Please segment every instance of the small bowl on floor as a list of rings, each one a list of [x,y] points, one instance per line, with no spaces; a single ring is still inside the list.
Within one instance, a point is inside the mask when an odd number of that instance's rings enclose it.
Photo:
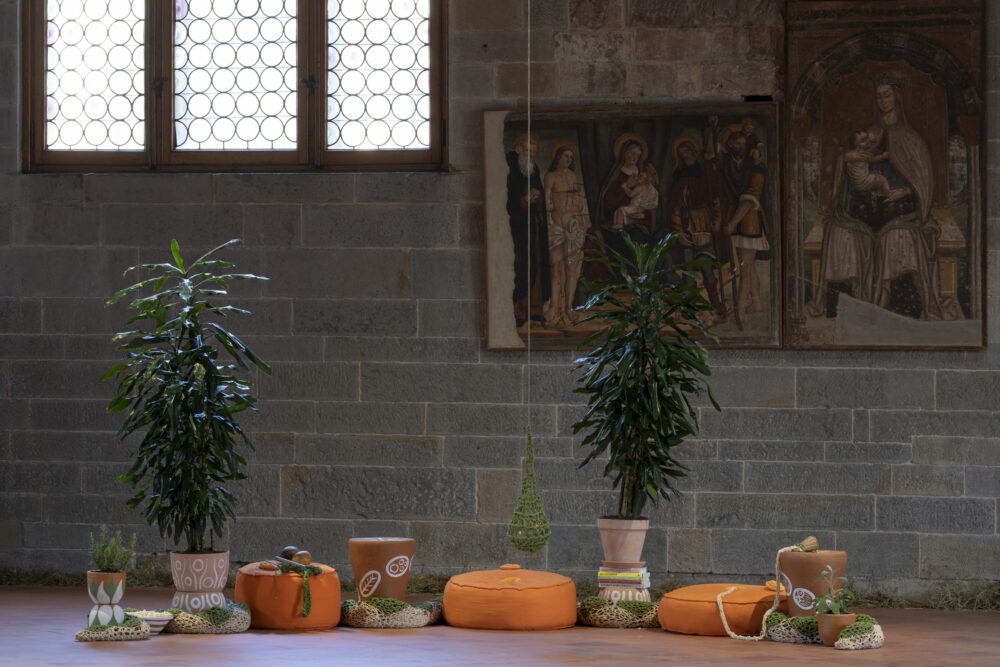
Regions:
[[[148,611],[142,611],[138,612],[133,612],[132,615],[136,616],[149,626],[149,635],[153,636],[158,634],[173,620],[174,616],[168,613]]]

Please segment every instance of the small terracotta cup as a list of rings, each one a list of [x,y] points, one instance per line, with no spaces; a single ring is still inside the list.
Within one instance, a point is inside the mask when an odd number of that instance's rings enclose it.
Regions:
[[[350,538],[349,543],[349,552],[360,602],[372,597],[393,598],[404,601],[410,572],[410,567],[415,549],[415,540],[410,538],[388,537],[372,537],[368,538]]]
[[[852,613],[846,614],[825,614],[817,614],[819,635],[826,646],[834,646],[841,632],[856,621],[856,614]]]

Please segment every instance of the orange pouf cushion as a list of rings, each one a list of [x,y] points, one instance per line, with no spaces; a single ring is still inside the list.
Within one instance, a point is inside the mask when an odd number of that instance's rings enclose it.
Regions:
[[[521,569],[515,565],[504,565],[498,570],[474,571],[453,576],[445,587],[443,604],[445,620],[451,626],[470,628],[506,630],[550,630],[571,627],[576,623],[576,589],[570,578],[553,573]]]
[[[764,614],[772,606],[774,599],[774,589],[761,586],[730,584],[702,584],[680,588],[665,594],[659,603],[658,616],[661,628],[674,632],[701,635],[726,635],[717,604],[717,596],[735,585],[738,589],[723,597],[723,603],[729,628],[738,635],[756,635],[760,633]],[[787,612],[787,597],[783,592],[777,611]]]
[[[240,568],[237,575],[234,600],[248,605],[251,613],[251,628],[308,630],[333,628],[339,623],[341,598],[339,577],[333,568],[322,564],[314,564],[322,569],[321,575],[310,575],[311,609],[308,617],[302,617],[303,579],[300,574],[260,569],[259,563],[251,563]]]

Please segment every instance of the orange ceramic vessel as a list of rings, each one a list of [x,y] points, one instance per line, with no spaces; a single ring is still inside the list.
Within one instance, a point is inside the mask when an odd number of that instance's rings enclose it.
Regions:
[[[410,572],[410,568],[415,549],[415,539],[399,537],[370,537],[368,538],[350,538],[348,545],[359,601],[363,601],[372,597],[392,598],[404,601]]]

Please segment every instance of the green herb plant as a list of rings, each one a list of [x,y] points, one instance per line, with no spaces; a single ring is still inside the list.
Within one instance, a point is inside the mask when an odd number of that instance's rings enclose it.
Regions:
[[[142,264],[125,270],[148,273],[142,280],[113,294],[108,306],[128,296],[134,314],[125,324],[129,329],[114,335],[125,358],[111,367],[101,380],[116,379],[118,389],[106,409],[125,414],[117,435],[123,440],[133,434],[141,435],[131,468],[117,480],[133,485],[134,493],[127,505],[133,509],[145,503],[142,510],[147,521],[179,544],[183,536],[190,552],[203,553],[214,549],[214,537],[222,535],[227,518],[235,518],[233,496],[225,484],[246,477],[240,468],[247,463],[237,450],[237,442],[253,447],[234,415],[247,409],[256,410],[252,387],[257,369],[271,375],[271,368],[218,321],[231,315],[250,313],[234,306],[216,304],[216,300],[227,295],[230,282],[249,279],[262,280],[260,276],[227,272],[235,265],[215,258],[216,253],[239,241],[234,239],[209,251],[187,266],[183,260],[176,240],[171,241],[173,262]]]
[[[713,407],[720,409],[704,379],[711,373],[703,340],[716,341],[700,314],[713,308],[695,285],[698,268],[712,264],[706,259],[673,263],[670,254],[678,238],[671,234],[654,244],[639,244],[623,233],[628,255],[609,249],[605,252],[589,252],[587,258],[605,265],[616,278],[597,281],[582,280],[592,295],[580,309],[589,313],[582,321],[601,321],[605,326],[582,341],[583,347],[598,346],[575,362],[582,374],[575,392],[589,395],[586,413],[573,427],[574,433],[587,430],[582,446],[591,448],[580,467],[607,453],[604,476],[613,476],[613,487],[620,490],[616,519],[640,519],[647,499],[655,505],[662,496],[678,495],[674,480],[685,475],[687,468],[675,458],[674,449],[687,438],[698,435],[697,411],[689,399],[705,391]]]
[[[132,561],[137,540],[137,536],[134,532],[127,547],[122,536],[121,531],[117,531],[112,535],[106,525],[101,525],[98,538],[96,540],[93,532],[89,533],[90,557],[95,570],[102,572],[118,572],[125,571]]]
[[[840,590],[835,590],[835,581],[840,580],[842,584],[846,581],[846,577],[835,577],[832,566],[828,565],[824,568],[822,575],[815,580],[819,582],[824,581],[828,589],[826,593],[819,595],[815,598],[815,614],[827,613],[832,614],[848,614],[848,601],[854,602],[855,596],[848,588],[841,586]]]

